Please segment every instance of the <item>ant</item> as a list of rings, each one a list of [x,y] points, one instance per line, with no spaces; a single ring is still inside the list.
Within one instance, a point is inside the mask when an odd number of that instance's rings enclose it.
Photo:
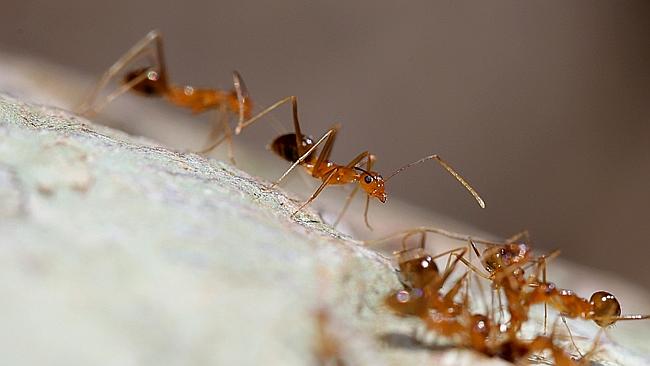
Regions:
[[[492,323],[488,317],[480,314],[467,314],[468,319],[465,331],[469,340],[468,345],[473,349],[490,357],[498,357],[507,361],[518,364],[522,362],[530,361],[532,355],[548,350],[553,357],[554,364],[558,366],[569,366],[586,365],[586,359],[575,360],[563,349],[554,343],[555,335],[555,324],[551,336],[539,335],[530,340],[524,340],[519,338],[516,333],[506,332],[502,330],[503,327],[497,323]]]
[[[594,292],[588,300],[579,296],[570,290],[557,288],[555,284],[545,281],[534,284],[533,290],[528,293],[525,300],[527,306],[533,305],[542,302],[549,305],[557,310],[566,324],[565,318],[590,320],[595,322],[599,327],[592,349],[587,354],[592,353],[596,348],[600,338],[607,328],[612,326],[618,321],[650,319],[650,315],[632,314],[621,314],[621,307],[617,298],[612,294],[606,291],[600,291]],[[573,345],[581,356],[584,357],[573,340],[571,333],[569,333]]]
[[[512,242],[522,236],[528,236],[525,231],[508,240],[503,246],[491,247],[484,250],[482,262],[485,268],[490,274],[489,278],[495,286],[503,289],[508,301],[511,328],[515,333],[528,318],[527,312],[530,306],[540,303],[544,303],[544,330],[546,330],[547,312],[547,305],[553,307],[560,313],[560,317],[567,328],[572,344],[583,359],[595,350],[602,334],[606,328],[621,320],[635,320],[650,319],[650,315],[630,314],[621,316],[621,307],[619,302],[613,294],[605,291],[598,291],[592,294],[589,300],[576,295],[573,291],[565,289],[559,289],[552,283],[546,281],[546,261],[560,254],[557,250],[548,255],[543,255],[534,260],[530,255],[530,248],[522,243]],[[594,321],[600,328],[590,351],[585,356],[576,345],[565,318],[578,318]],[[523,278],[524,266],[526,264],[537,264],[537,273],[527,279]],[[474,250],[478,253],[473,243]]]
[[[424,321],[428,329],[433,330],[444,336],[460,338],[461,344],[491,357],[497,356],[512,362],[525,360],[534,353],[550,350],[557,365],[573,366],[577,364],[560,348],[553,343],[554,336],[536,336],[532,341],[525,341],[518,338],[517,333],[492,322],[484,315],[470,313],[468,300],[469,286],[465,292],[464,300],[461,304],[454,300],[467,280],[468,271],[459,278],[446,294],[441,294],[439,291],[465,253],[467,248],[456,248],[434,256],[428,255],[424,250],[426,231],[409,231],[402,239],[403,250],[394,253],[398,260],[400,280],[408,289],[399,291],[386,297],[386,303],[393,311],[403,316],[416,316]],[[433,260],[446,254],[455,255],[456,259],[448,265],[442,276],[437,266]],[[420,247],[406,249],[405,244],[408,238],[417,233],[421,233]],[[433,229],[438,233],[448,233],[456,239],[462,235],[447,232],[443,230]]]
[[[461,340],[460,344],[490,357],[498,357],[510,362],[517,363],[529,360],[534,354],[549,350],[553,357],[555,365],[566,366],[574,366],[586,363],[582,360],[574,361],[568,353],[554,343],[555,335],[555,324],[551,336],[537,335],[531,340],[521,339],[517,332],[512,332],[509,326],[492,322],[490,318],[482,314],[473,313],[469,312],[468,292],[466,292],[462,306],[456,305],[462,310],[461,314],[439,313],[427,319],[426,324],[429,329],[434,330],[448,337],[455,336]],[[462,276],[455,287],[460,287],[460,281],[465,281],[468,276]]]
[[[212,129],[208,143],[199,153],[207,153],[221,144],[225,138],[228,142],[228,156],[234,164],[234,158],[232,148],[232,130],[228,123],[231,115],[238,116],[238,126],[242,125],[246,119],[251,119],[253,103],[242,77],[237,71],[233,71],[233,89],[229,91],[217,89],[201,89],[190,86],[175,85],[170,82],[163,53],[163,43],[161,33],[157,30],[153,30],[133,46],[114,63],[103,75],[78,109],[79,113],[86,116],[91,116],[97,113],[116,98],[129,91],[148,97],[161,97],[171,104],[183,108],[189,109],[194,115],[210,110],[217,110],[216,118],[212,123]],[[121,73],[132,63],[142,57],[146,57],[151,61],[150,65],[126,72],[121,82],[121,86],[103,98],[101,102],[97,103],[99,94],[113,78]],[[217,138],[221,130],[223,134],[222,138]]]
[[[527,232],[519,233],[503,242],[497,242],[491,241],[432,227],[418,227],[390,235],[380,239],[365,241],[366,245],[392,239],[403,235],[402,247],[408,238],[418,233],[422,234],[420,246],[424,246],[426,233],[432,233],[468,243],[468,247],[453,249],[445,253],[455,256],[473,272],[479,276],[490,281],[492,285],[492,298],[490,302],[494,310],[494,299],[496,294],[502,320],[504,318],[501,291],[503,290],[508,301],[507,305],[511,316],[511,321],[515,326],[511,327],[511,332],[516,333],[528,318],[528,311],[521,304],[525,288],[538,280],[532,278],[528,279],[524,278],[525,265],[536,265],[543,270],[543,280],[546,281],[545,261],[558,255],[560,251],[555,251],[548,255],[543,255],[537,258],[532,257],[532,249],[525,243],[516,241],[523,237],[529,238]],[[468,260],[458,254],[458,250],[462,249],[466,252],[472,253],[469,248],[480,258],[487,275]],[[481,254],[476,247],[477,243],[488,246]],[[481,283],[477,282],[483,295]],[[491,318],[496,319],[495,313]],[[546,310],[545,312],[545,325],[546,323]]]
[[[236,128],[235,133],[238,133],[264,115],[286,103],[291,103],[294,128],[294,132],[282,135],[274,139],[270,145],[270,149],[282,158],[294,164],[275,182],[274,186],[278,184],[292,171],[298,166],[302,166],[312,177],[321,180],[321,184],[305,203],[300,206],[293,214],[294,215],[307,206],[329,185],[358,184],[348,196],[344,206],[335,223],[337,224],[347,209],[349,204],[360,188],[366,192],[366,201],[364,215],[364,220],[367,227],[372,229],[368,221],[368,210],[371,196],[385,204],[387,197],[384,184],[393,177],[408,168],[429,160],[433,160],[437,162],[465,188],[474,198],[482,209],[486,207],[484,201],[472,186],[444,160],[438,155],[431,155],[408,164],[398,169],[385,179],[377,172],[372,170],[376,157],[368,151],[362,152],[345,165],[340,165],[329,160],[340,125],[336,124],[325,133],[318,141],[314,142],[313,138],[302,133],[298,116],[297,96],[290,96],[279,101],[254,117],[244,122]],[[318,155],[315,150],[322,144],[324,144]],[[365,168],[359,167],[365,161]]]

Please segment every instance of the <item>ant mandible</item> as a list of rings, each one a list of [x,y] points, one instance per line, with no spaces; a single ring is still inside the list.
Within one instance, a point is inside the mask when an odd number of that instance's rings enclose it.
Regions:
[[[235,133],[237,134],[264,115],[286,103],[291,102],[294,132],[282,135],[273,140],[270,146],[271,150],[284,159],[293,163],[285,173],[275,182],[274,186],[278,184],[292,171],[298,166],[302,166],[312,177],[321,180],[321,184],[305,203],[300,206],[293,214],[294,215],[312,202],[323,190],[327,185],[339,185],[356,183],[357,185],[347,198],[344,206],[336,221],[335,225],[339,222],[359,188],[363,189],[367,195],[364,213],[365,224],[370,228],[367,215],[371,196],[385,204],[387,197],[384,184],[393,177],[408,168],[429,160],[433,160],[437,162],[465,188],[474,198],[482,209],[486,207],[484,201],[472,186],[444,160],[436,154],[425,157],[401,167],[384,179],[378,172],[371,170],[376,159],[368,150],[359,154],[346,165],[340,165],[329,160],[340,125],[336,124],[325,133],[318,141],[314,142],[313,138],[302,133],[298,116],[297,97],[291,96],[279,101],[257,115],[237,126]],[[315,150],[322,144],[324,144],[318,155]],[[365,168],[359,167],[365,161]]]
[[[253,104],[241,75],[237,71],[233,71],[233,89],[229,91],[217,89],[201,89],[190,86],[175,85],[170,83],[163,52],[163,43],[161,33],[157,30],[153,30],[133,46],[114,63],[103,75],[78,109],[79,113],[86,116],[90,116],[99,112],[108,104],[126,92],[132,91],[141,95],[151,97],[161,97],[171,104],[178,107],[190,109],[192,113],[197,114],[211,110],[217,110],[212,126],[207,145],[198,152],[207,153],[221,144],[225,138],[228,142],[228,156],[234,164],[234,157],[232,149],[232,131],[229,125],[229,118],[233,115],[238,116],[238,126],[242,125],[246,119],[251,119]],[[122,85],[97,102],[100,93],[114,77],[120,74],[133,62],[142,57],[148,57],[151,64],[145,67],[141,67],[127,72],[123,77]],[[223,132],[223,136],[218,138],[219,132]]]

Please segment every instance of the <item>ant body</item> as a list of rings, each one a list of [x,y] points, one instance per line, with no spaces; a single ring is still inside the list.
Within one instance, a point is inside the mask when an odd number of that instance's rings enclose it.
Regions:
[[[467,299],[462,305],[453,301],[460,289],[462,281],[467,281],[467,273],[444,295],[437,294],[442,284],[437,267],[430,264],[431,260],[421,255],[402,258],[405,249],[399,252],[399,275],[405,285],[418,286],[430,282],[435,283],[435,297],[425,291],[403,290],[387,298],[387,304],[395,311],[403,315],[415,315],[422,319],[428,328],[448,337],[460,337],[462,343],[490,356],[497,355],[511,361],[525,354],[549,348],[558,364],[574,365],[573,361],[560,349],[553,345],[553,336],[538,335],[532,342],[519,340],[518,335],[523,324],[528,320],[531,306],[540,303],[545,303],[544,325],[546,322],[546,303],[558,310],[563,321],[564,317],[594,320],[601,328],[609,326],[619,320],[638,320],[650,317],[646,315],[620,315],[620,305],[614,296],[604,291],[595,292],[588,301],[579,297],[569,290],[558,290],[553,283],[546,282],[546,261],[558,255],[559,251],[535,258],[529,245],[516,241],[524,236],[528,236],[526,232],[518,234],[502,243],[498,243],[430,227],[420,227],[374,240],[365,242],[369,244],[390,239],[402,235],[402,248],[411,236],[421,233],[419,251],[423,250],[427,233],[435,233],[457,240],[468,241],[481,262],[486,274],[463,257],[468,248],[458,248],[447,251],[437,256],[448,254],[456,257],[452,267],[458,262],[464,263],[469,270],[490,281],[494,290],[503,292],[507,300],[506,306],[511,318],[504,324],[492,322],[493,317],[468,313]],[[526,278],[524,274],[527,267],[537,265],[537,272]],[[479,253],[475,243],[479,243],[487,246],[483,253]],[[576,345],[569,329],[570,340],[580,355],[584,357]],[[600,336],[599,332],[591,351],[595,350]],[[488,342],[488,332],[493,340]],[[504,307],[499,300],[499,309]],[[468,284],[466,295],[470,292]]]
[[[290,96],[276,103],[252,118],[238,126],[234,133],[238,133],[262,116],[285,103],[291,102],[294,132],[282,135],[273,140],[269,148],[282,158],[294,164],[276,181],[274,185],[278,184],[292,171],[298,166],[303,167],[312,177],[321,180],[321,184],[305,203],[301,205],[294,215],[308,205],[329,185],[357,184],[357,185],[347,198],[343,209],[336,221],[335,225],[339,222],[353,198],[361,187],[367,195],[364,216],[365,223],[370,228],[367,216],[370,198],[374,197],[383,203],[388,199],[384,184],[393,177],[408,168],[428,160],[435,160],[465,188],[475,199],[480,207],[484,208],[485,204],[483,200],[467,181],[446,162],[437,155],[431,155],[401,167],[385,179],[377,172],[372,170],[375,159],[374,155],[367,151],[362,152],[345,165],[338,164],[329,160],[337,133],[340,128],[338,124],[334,125],[316,143],[313,138],[302,133],[298,117],[297,100],[296,96]],[[316,149],[322,144],[324,145],[317,155]],[[365,168],[359,167],[365,161]]]
[[[144,96],[164,98],[169,103],[178,107],[189,109],[192,113],[196,114],[215,109],[219,112],[213,124],[208,145],[199,152],[206,153],[217,147],[225,139],[229,141],[229,158],[234,162],[232,150],[232,132],[228,123],[231,115],[238,116],[238,125],[243,124],[245,120],[251,118],[253,104],[243,80],[238,72],[233,71],[233,89],[229,91],[217,89],[201,89],[190,86],[175,85],[170,82],[163,53],[163,43],[161,33],[153,29],[115,62],[104,74],[79,108],[80,114],[89,116],[99,112],[109,103],[126,92],[131,91]],[[99,94],[113,78],[121,73],[134,61],[145,56],[151,59],[152,64],[126,72],[121,82],[121,86],[105,97],[100,103],[96,103]],[[223,131],[223,137],[216,139],[220,131]]]

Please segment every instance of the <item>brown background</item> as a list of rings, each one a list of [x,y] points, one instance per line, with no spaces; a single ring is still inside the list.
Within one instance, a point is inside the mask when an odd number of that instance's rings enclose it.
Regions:
[[[277,1],[254,2],[184,1],[21,1],[2,4],[0,19],[0,50],[37,56],[96,76],[148,30],[158,28],[164,32],[169,67],[175,80],[200,86],[228,86],[230,70],[240,69],[260,106],[292,93],[299,96],[304,129],[318,134],[337,120],[345,125],[334,152],[334,159],[346,161],[366,148],[379,156],[378,170],[389,172],[405,162],[436,152],[450,160],[479,190],[489,205],[483,211],[442,172],[421,166],[390,182],[392,194],[503,236],[528,227],[537,244],[549,248],[561,247],[564,255],[582,263],[606,269],[650,286],[649,242],[650,165],[650,1],[496,1],[330,2]],[[244,140],[264,145],[275,132],[268,126],[248,130]],[[274,115],[288,127],[288,112],[284,110]]]

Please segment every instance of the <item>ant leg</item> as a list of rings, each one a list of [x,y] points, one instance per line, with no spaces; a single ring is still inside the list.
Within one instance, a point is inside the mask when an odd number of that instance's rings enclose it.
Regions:
[[[571,330],[568,324],[564,315],[560,315],[560,317],[563,323],[566,328],[572,345],[582,359],[584,356],[576,344]]]
[[[341,126],[337,122],[332,129],[333,131],[330,137],[326,141],[321,152],[320,152],[312,170],[312,176],[316,178],[316,175],[321,165],[327,163],[331,154],[332,148],[336,138],[336,135]],[[302,141],[297,141],[297,146],[302,146]],[[297,128],[298,126],[300,125],[296,124]],[[295,136],[298,138],[298,135]]]
[[[369,172],[371,168],[372,170],[372,165],[376,157],[367,151],[364,151],[349,162],[344,168],[353,169],[361,160],[366,159],[366,168]],[[316,162],[316,168],[330,157],[329,156],[332,151],[332,146],[335,142],[333,140],[332,143],[327,145],[323,150],[319,156]],[[368,229],[372,230],[372,227],[368,221],[368,210],[370,207],[370,196],[366,195],[366,205],[363,211],[363,220],[368,228]],[[356,188],[352,193],[349,198],[351,200],[357,192]],[[342,216],[345,211],[342,211],[341,214]]]
[[[166,86],[167,76],[162,51],[162,39],[159,31],[155,30],[150,32],[117,60],[102,76],[91,92],[77,109],[77,112],[82,115],[87,115],[96,113],[100,110],[93,105],[99,94],[108,84],[110,80],[122,71],[132,62],[144,54],[149,54],[153,51],[149,46],[155,42],[156,51],[153,56],[154,60],[158,69],[160,79]],[[108,103],[100,103],[102,107]],[[123,93],[118,93],[114,98]]]
[[[372,231],[373,229],[374,231],[373,227],[369,224],[368,214],[370,203],[370,196],[366,195],[366,199],[364,211],[364,222],[368,229]]]
[[[358,191],[359,190],[359,186],[358,185],[354,187],[354,188],[348,195],[346,198],[345,203],[342,209],[333,225],[335,227],[339,224],[342,218],[348,209],[350,204],[351,204],[352,200]]]
[[[496,310],[494,295],[494,290],[493,288],[490,292],[490,305],[491,309],[490,313],[491,319],[492,322],[496,323],[496,315],[495,308]]]
[[[276,186],[294,169],[316,150],[317,147],[322,143],[329,140],[334,135],[335,135],[339,127],[340,126],[336,125],[330,129],[308,150],[297,160],[293,163],[290,167],[277,181],[273,183],[272,187]]]
[[[276,102],[262,111],[256,115],[245,121],[240,121],[235,129],[235,135],[239,135],[243,129],[251,125],[257,121],[262,117],[286,103],[291,102],[294,110],[297,110],[297,98],[294,96],[290,96],[282,99]],[[299,127],[295,134],[298,135],[300,133]],[[242,103],[240,100],[240,111],[242,111]],[[294,125],[296,121],[296,115],[294,115]],[[241,119],[241,113],[240,116]]]
[[[580,358],[580,360],[587,359],[593,355],[597,350],[601,338],[603,333],[605,332],[605,328],[600,328],[598,332],[597,333],[591,348],[590,349],[585,355]]]
[[[456,256],[456,258],[448,269],[446,269],[442,275],[435,283],[435,287],[437,288],[441,288],[446,281],[453,272],[457,265],[459,261],[463,261],[466,251],[463,249],[460,254],[456,253],[452,253]]]
[[[546,261],[544,256],[541,256],[538,265],[538,273],[539,271],[539,267],[542,267],[542,283],[546,284],[547,280]],[[543,334],[546,335],[547,331],[547,327],[548,309],[547,302],[545,299],[544,304],[544,315],[543,330]],[[564,317],[562,315],[562,320],[568,329],[569,329]],[[572,342],[575,346],[570,330],[569,330],[569,334],[571,337]],[[577,353],[580,353],[579,349]]]
[[[458,259],[463,263],[472,271],[477,275],[487,280],[491,280],[490,276],[483,273],[482,274],[482,270],[479,269],[466,260],[465,258],[459,257]],[[457,256],[458,258],[458,254],[454,254]]]
[[[99,112],[105,108],[109,104],[118,97],[132,89],[136,85],[147,78],[147,74],[143,73],[126,83],[122,85],[118,88],[102,99],[101,103],[96,104],[93,108],[86,109],[86,111],[80,112],[80,114],[89,117]]]
[[[529,242],[530,240],[530,235],[528,230],[524,230],[522,231],[517,233],[513,235],[509,238],[504,241],[507,243],[513,243],[523,238],[524,238],[525,242]]]
[[[502,294],[499,288],[495,289],[497,295],[499,310],[499,317],[500,323],[504,321],[505,317],[504,308],[502,298]]]
[[[229,144],[229,157],[234,166],[234,157],[232,153],[232,135],[230,127],[228,124],[229,118],[225,105],[221,105],[213,116],[211,123],[212,127],[206,144],[201,150],[195,151],[200,154],[204,154],[208,153],[219,146],[224,140],[228,140]],[[223,132],[223,137],[218,135]]]
[[[456,252],[463,252],[463,256],[466,249],[465,247],[457,247],[459,248],[454,248],[437,254],[432,256],[431,255],[432,259],[436,259],[443,256],[448,255],[449,255],[448,258],[450,258],[454,256],[458,257],[460,255]],[[448,260],[449,264],[445,266],[445,271],[448,270],[451,264],[451,260]]]
[[[229,118],[224,118],[223,123],[224,134],[228,145],[227,146],[228,150],[227,151],[228,157],[232,164],[236,166],[236,162],[234,158],[234,150],[233,145],[232,130],[229,124]],[[224,112],[224,113],[227,117],[227,113]]]
[[[407,242],[412,236],[423,232],[416,229],[413,230],[405,231],[402,238],[401,242],[402,246],[402,250],[397,251],[393,252],[393,255],[400,255],[400,254],[408,252],[415,249],[416,248],[407,248]],[[424,248],[422,241],[420,243],[420,248]]]
[[[322,191],[328,184],[329,186],[329,181],[334,175],[334,174],[339,170],[335,168],[329,173],[327,175],[323,181],[323,182],[318,188],[305,203],[300,206],[292,215],[292,217],[294,216],[305,207],[311,203]]]
[[[241,76],[238,71],[233,71],[233,85],[236,92],[238,103],[238,116],[239,114],[238,123],[238,127],[243,123],[245,119],[245,115],[246,101],[250,96],[247,88]]]
[[[333,226],[336,227],[346,212],[350,205],[352,200],[358,191],[359,189],[359,185],[356,185],[355,187],[346,198],[346,201]],[[375,159],[375,155],[368,155],[366,166],[366,170],[369,171],[371,170]],[[366,225],[372,230],[368,222],[367,215],[369,203],[369,198],[366,201],[366,208],[364,212],[364,217]],[[347,168],[352,168],[348,164]],[[357,164],[355,163],[353,166]]]
[[[425,249],[426,245],[426,232],[421,232],[421,235],[419,244],[419,248],[421,249]]]

